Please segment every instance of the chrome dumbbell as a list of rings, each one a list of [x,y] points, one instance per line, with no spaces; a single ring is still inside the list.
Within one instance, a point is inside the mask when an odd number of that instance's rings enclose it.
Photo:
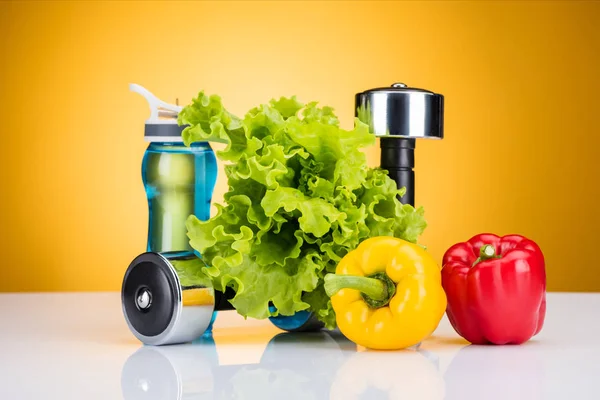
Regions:
[[[134,336],[144,343],[151,345],[176,344],[190,342],[210,331],[217,311],[232,309],[224,293],[212,289],[203,279],[186,274],[186,270],[179,266],[198,261],[195,255],[183,255],[178,254],[147,252],[140,255],[133,260],[126,271],[122,286],[122,308],[127,323]]]

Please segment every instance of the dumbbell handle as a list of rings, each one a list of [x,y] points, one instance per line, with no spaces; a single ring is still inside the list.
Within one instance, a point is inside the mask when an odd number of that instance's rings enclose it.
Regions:
[[[231,299],[236,295],[233,289],[227,286],[225,292],[217,291],[215,289],[215,311],[226,311],[235,309],[229,301]]]
[[[397,184],[398,188],[405,187],[407,192],[399,200],[404,204],[409,204],[414,206],[415,202],[415,175],[413,169],[415,165],[414,153],[415,145],[415,139],[403,139],[397,138],[383,137],[380,140],[381,154],[381,160],[380,167],[390,172],[389,175]]]

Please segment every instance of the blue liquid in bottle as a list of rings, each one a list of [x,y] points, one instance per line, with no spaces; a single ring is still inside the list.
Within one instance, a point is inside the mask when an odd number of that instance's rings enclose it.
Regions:
[[[188,147],[181,142],[152,142],[146,150],[142,165],[142,177],[147,196],[149,211],[147,251],[162,253],[169,253],[169,256],[201,256],[190,246],[186,226],[186,220],[192,214],[201,220],[208,220],[210,216],[210,208],[213,192],[217,177],[217,166],[215,154],[207,142],[197,142]],[[216,316],[215,311],[206,333],[210,333]]]

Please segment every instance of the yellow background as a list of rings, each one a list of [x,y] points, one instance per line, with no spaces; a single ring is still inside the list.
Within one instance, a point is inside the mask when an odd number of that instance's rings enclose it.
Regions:
[[[483,231],[524,234],[540,243],[547,260],[549,291],[600,291],[599,179],[600,119],[600,3],[586,2],[250,2],[0,2],[0,273],[0,291],[118,290],[127,264],[146,247],[147,209],[140,171],[144,149],[143,124],[149,113],[144,99],[128,91],[128,82],[140,83],[167,101],[186,103],[201,89],[221,95],[228,109],[239,115],[273,97],[296,94],[303,101],[317,100],[336,109],[345,127],[351,127],[355,92],[400,81],[446,95],[445,140],[417,142],[417,204],[425,206],[429,227],[422,239],[438,261],[448,246]],[[377,165],[379,148],[369,148],[370,164]],[[226,185],[221,179],[214,200],[221,201]]]

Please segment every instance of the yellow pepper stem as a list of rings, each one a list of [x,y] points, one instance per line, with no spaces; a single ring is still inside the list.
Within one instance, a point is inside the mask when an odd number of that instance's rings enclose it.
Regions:
[[[362,294],[365,301],[368,305],[374,308],[378,308],[388,304],[395,293],[395,283],[384,273],[378,273],[368,277],[348,275],[327,274],[324,278],[324,288],[328,296],[332,296],[344,288],[359,290]]]

